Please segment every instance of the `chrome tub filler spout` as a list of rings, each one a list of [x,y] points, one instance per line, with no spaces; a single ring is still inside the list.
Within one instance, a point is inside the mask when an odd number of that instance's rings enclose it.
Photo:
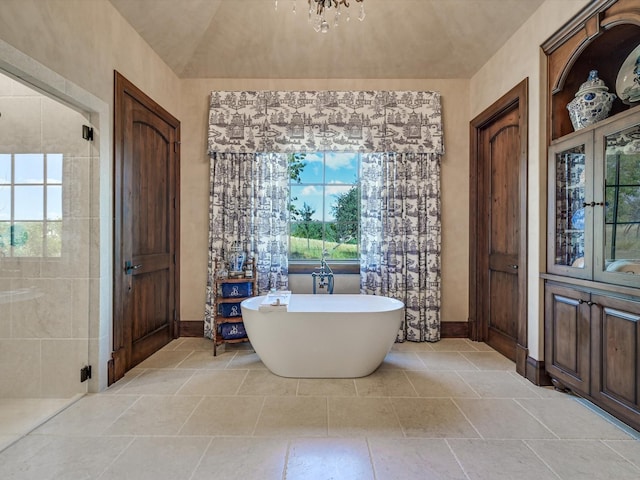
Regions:
[[[317,288],[322,290],[326,289],[328,294],[333,294],[334,284],[334,276],[333,272],[330,267],[326,262],[326,257],[327,253],[326,250],[323,254],[320,267],[317,267],[317,271],[312,272],[313,284],[313,294],[317,294]]]

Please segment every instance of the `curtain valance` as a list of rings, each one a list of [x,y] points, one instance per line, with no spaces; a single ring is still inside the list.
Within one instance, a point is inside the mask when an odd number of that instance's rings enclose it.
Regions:
[[[443,143],[440,94],[436,92],[416,91],[212,91],[210,99],[208,142],[209,155],[217,152],[240,153],[262,152],[281,153],[324,151],[338,151],[424,153],[443,154]]]

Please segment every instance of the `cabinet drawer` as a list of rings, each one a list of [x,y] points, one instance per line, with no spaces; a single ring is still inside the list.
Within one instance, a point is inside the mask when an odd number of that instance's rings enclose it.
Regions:
[[[243,282],[241,283],[221,283],[221,294],[223,298],[247,297],[252,296],[252,282]]]

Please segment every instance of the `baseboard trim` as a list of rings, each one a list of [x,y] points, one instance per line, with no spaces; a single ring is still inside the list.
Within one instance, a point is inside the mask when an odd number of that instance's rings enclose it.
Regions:
[[[463,321],[461,322],[441,322],[441,338],[469,338],[469,322]]]
[[[181,320],[180,323],[180,337],[204,337],[204,320],[191,320],[187,321]]]
[[[441,322],[441,338],[469,338],[469,322]],[[204,321],[200,320],[190,320],[188,321],[180,320],[180,337],[200,337],[204,336]]]
[[[546,371],[544,361],[536,360],[529,356],[526,362],[526,372],[525,377],[534,384],[538,386],[551,386],[552,384],[551,378]]]

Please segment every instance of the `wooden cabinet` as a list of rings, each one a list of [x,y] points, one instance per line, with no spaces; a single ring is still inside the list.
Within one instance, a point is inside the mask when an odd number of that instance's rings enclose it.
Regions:
[[[640,430],[640,299],[634,300],[613,297],[609,295],[591,294],[591,340],[592,350],[590,395],[594,401],[636,428]]]
[[[590,294],[570,287],[547,282],[545,289],[545,364],[547,371],[552,377],[557,387],[565,386],[587,394],[590,390],[591,336],[590,308],[587,304],[590,300]]]
[[[220,346],[230,343],[239,343],[248,341],[244,327],[241,312],[240,304],[243,300],[256,294],[256,281],[255,272],[252,278],[217,278],[215,281],[215,293],[216,291],[214,322],[216,331],[214,343],[214,356],[217,355]]]
[[[640,106],[552,142],[549,148],[548,165],[548,207],[547,272],[555,274],[640,288]]]
[[[637,429],[640,429],[640,298],[627,298],[587,287],[570,285],[547,281],[545,287],[545,366],[555,386],[561,389],[567,388],[591,400]]]
[[[592,70],[596,70],[611,92],[616,92],[616,81],[623,62],[640,44],[640,11],[637,0],[598,0],[593,2],[542,46],[547,56],[548,88],[548,115],[547,119],[548,159],[547,257],[545,278],[545,368],[556,386],[568,388],[589,399],[635,428],[640,429],[640,103],[628,104],[617,98],[607,119],[574,132],[566,106]]]

